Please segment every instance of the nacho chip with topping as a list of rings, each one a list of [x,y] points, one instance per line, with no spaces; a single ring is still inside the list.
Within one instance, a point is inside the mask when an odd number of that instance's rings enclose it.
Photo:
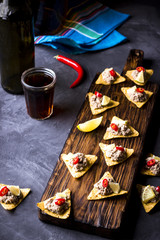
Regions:
[[[128,159],[134,152],[134,150],[132,149],[125,148],[126,153],[126,157],[122,160],[117,161],[113,160],[109,157],[107,157],[106,152],[106,151],[108,148],[111,149],[115,148],[115,144],[107,144],[99,143],[99,145],[104,155],[104,156],[107,166],[113,166],[121,163]]]
[[[130,89],[130,87],[122,87],[121,90],[127,98],[127,99],[133,103],[139,108],[141,108],[149,99],[153,94],[153,92],[145,90],[144,91],[148,96],[148,97],[145,101],[141,102],[136,102],[132,100],[131,99],[128,93],[127,92],[128,89]]]
[[[160,174],[156,175],[154,175],[152,171],[148,168],[147,169],[144,165],[141,170],[141,174],[145,175],[154,176],[160,176]],[[160,162],[160,157],[154,155],[150,153],[146,156],[149,157],[150,157]]]
[[[55,199],[57,198],[57,194],[54,196],[48,199],[47,199],[44,201],[37,203],[37,207],[39,208],[45,213],[53,217],[62,219],[66,219],[70,216],[71,208],[71,193],[69,189],[65,189],[67,190],[62,191],[64,192],[58,193],[60,196],[67,196],[67,200],[66,200],[68,203],[69,204],[69,208],[62,214],[58,214],[46,209],[45,208],[45,202],[46,202],[51,199]]]
[[[120,74],[116,72],[117,77],[116,78],[112,84],[117,84],[122,82],[126,81],[126,79],[120,75]],[[111,85],[110,83],[107,83],[104,79],[103,81],[102,73],[101,73],[95,83],[96,84]],[[107,67],[104,71],[108,69]]]
[[[22,195],[19,199],[20,200],[16,203],[0,203],[5,210],[12,210],[18,206],[22,201],[29,193],[31,191],[30,188],[20,188],[20,191]],[[12,187],[12,190],[15,186],[16,187],[18,186],[10,185],[0,184],[0,188],[4,187],[5,186]]]
[[[137,188],[139,195],[141,199],[142,204],[144,208],[147,213],[151,211],[157,204],[160,200],[158,198],[158,200],[154,202],[150,202],[144,203],[146,202],[142,201],[142,193],[146,186],[140,185],[142,184],[137,184]]]
[[[127,120],[123,120],[115,116],[114,116],[111,121],[111,123],[115,123],[116,124],[118,123],[123,124],[127,124],[128,128],[131,130],[131,134],[127,135],[116,135],[111,132],[106,130],[106,131],[103,138],[104,140],[108,140],[116,138],[128,138],[140,136],[139,135],[138,131],[137,131],[132,127],[129,125]]]
[[[153,70],[151,69],[145,69],[146,73],[145,80],[144,78],[144,83],[136,81],[133,77],[132,75],[133,71],[136,71],[134,70],[129,70],[126,72],[126,76],[136,84],[142,86],[144,86],[152,75],[153,75]]]
[[[107,110],[115,107],[119,105],[119,103],[120,102],[116,101],[110,99],[109,103],[107,105],[100,108],[94,109],[94,108],[91,103],[91,98],[94,94],[90,92],[86,95],[89,97],[89,102],[91,111],[93,115],[96,115],[101,113]]]
[[[61,157],[62,159],[65,163],[72,176],[75,178],[79,178],[83,176],[91,167],[96,161],[97,160],[97,156],[93,155],[85,155],[85,156],[87,160],[87,166],[81,171],[75,171],[73,167],[69,164],[70,160],[73,158],[74,154],[73,153],[70,153],[66,154],[61,154]]]
[[[94,187],[90,193],[87,198],[89,200],[98,200],[106,198],[108,198],[121,195],[129,193],[127,191],[123,190],[119,189],[121,190],[117,193],[114,193],[114,192],[110,194],[106,195],[103,195],[99,194],[97,188]],[[112,176],[109,172],[105,172],[101,179],[99,180],[105,180],[103,179],[109,178],[114,180]]]

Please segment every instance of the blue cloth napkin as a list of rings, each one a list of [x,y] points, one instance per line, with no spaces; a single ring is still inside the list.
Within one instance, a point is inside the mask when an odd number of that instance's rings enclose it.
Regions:
[[[70,10],[68,15],[65,20],[59,32],[55,35],[41,35],[35,37],[35,44],[41,44],[45,45],[50,46],[55,49],[59,49],[63,51],[67,52],[71,54],[78,54],[83,53],[89,51],[95,51],[109,48],[114,46],[126,40],[126,37],[121,34],[115,30],[118,26],[128,19],[129,15],[118,12],[98,2],[93,3],[93,1],[88,1],[86,6],[86,0],[84,3],[84,10],[83,7],[83,2],[79,11],[78,12],[78,7]],[[73,15],[73,10],[75,12]]]

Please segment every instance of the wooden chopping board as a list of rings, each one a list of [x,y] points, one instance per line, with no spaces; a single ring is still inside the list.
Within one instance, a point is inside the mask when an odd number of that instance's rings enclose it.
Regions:
[[[97,155],[98,159],[96,162],[84,176],[78,179],[74,179],[71,175],[61,157],[59,158],[44,192],[41,201],[44,201],[59,192],[69,188],[72,193],[72,203],[71,216],[65,220],[54,218],[46,214],[39,210],[39,216],[40,220],[46,221],[63,227],[75,229],[89,233],[96,234],[103,236],[111,236],[118,232],[121,226],[123,217],[126,210],[133,182],[135,178],[143,149],[146,134],[150,121],[155,102],[158,86],[149,82],[145,85],[144,89],[154,92],[153,96],[149,100],[140,110],[132,103],[128,101],[121,91],[121,87],[134,85],[133,81],[127,80],[126,82],[114,85],[107,86],[103,85],[95,85],[95,82],[98,76],[98,74],[93,81],[88,92],[93,92],[98,91],[108,96],[112,99],[120,102],[120,105],[103,113],[93,117],[90,110],[88,99],[87,97],[84,102],[67,139],[61,153],[70,153],[82,152],[85,154],[90,154]],[[88,201],[87,197],[93,187],[94,183],[98,181],[106,171],[110,171],[116,182],[120,183],[121,188],[128,191],[127,195],[96,201]],[[140,135],[136,138],[116,139],[108,141],[103,140],[104,134],[113,116],[116,116],[122,119],[129,120],[130,125],[138,131]],[[108,167],[105,162],[103,155],[99,147],[100,142],[109,144],[114,142],[119,145],[134,149],[134,154],[126,161],[118,165],[112,167]],[[122,73],[124,76],[127,71],[143,65],[143,50],[131,50]],[[86,121],[101,115],[103,115],[103,120],[101,126],[89,133],[80,132],[77,128],[78,124]]]

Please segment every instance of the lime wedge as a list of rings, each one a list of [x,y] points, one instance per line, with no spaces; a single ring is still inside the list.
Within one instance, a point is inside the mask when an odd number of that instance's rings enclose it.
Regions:
[[[119,183],[111,182],[109,182],[109,185],[113,192],[115,193],[119,193],[120,189],[120,187]]]
[[[142,195],[142,200],[145,204],[146,203],[153,199],[153,197],[154,199],[156,195],[155,194],[150,185],[147,185],[144,189]]]
[[[70,197],[64,192],[59,192],[56,194],[56,198],[62,198],[66,199],[66,197]]]
[[[110,97],[104,95],[102,99],[102,104],[101,102],[102,106],[104,106],[108,105],[110,101]]]
[[[144,72],[142,70],[138,75],[136,79],[136,81],[140,83],[144,83]]]
[[[153,158],[159,161],[160,161],[160,158],[156,156],[153,155]]]
[[[110,145],[105,145],[104,147],[105,151],[109,151],[113,149],[114,147],[115,149],[115,144],[108,144]]]
[[[13,195],[18,196],[20,195],[20,190],[19,186],[11,186],[9,185],[7,186],[9,190],[10,190]]]
[[[124,125],[128,125],[128,120],[116,119],[114,120],[112,120],[111,123],[113,123],[117,125],[119,124]]]
[[[80,124],[77,126],[78,129],[83,132],[88,132],[92,131],[98,127],[101,123],[103,118],[103,116],[101,116],[101,117],[90,120]]]

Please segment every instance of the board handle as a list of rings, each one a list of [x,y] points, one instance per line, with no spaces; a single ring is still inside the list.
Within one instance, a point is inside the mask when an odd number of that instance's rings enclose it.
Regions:
[[[143,64],[144,52],[142,50],[136,49],[131,49],[129,54],[125,65],[121,75],[125,76],[125,74],[128,70],[132,70],[136,68],[138,66],[143,66]]]

